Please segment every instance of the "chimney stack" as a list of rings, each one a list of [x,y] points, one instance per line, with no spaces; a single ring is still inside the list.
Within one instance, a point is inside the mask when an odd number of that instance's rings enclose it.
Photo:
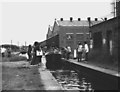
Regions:
[[[95,17],[95,21],[98,21],[97,17],[96,19]]]
[[[71,16],[70,19],[71,23],[73,20],[73,18]]]
[[[78,21],[81,21],[81,18],[78,18]]]
[[[60,18],[61,21],[63,21],[63,18]]]

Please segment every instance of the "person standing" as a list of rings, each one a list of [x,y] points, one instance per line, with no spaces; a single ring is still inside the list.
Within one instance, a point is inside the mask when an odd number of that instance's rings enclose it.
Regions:
[[[67,59],[68,52],[67,47],[68,46],[64,47],[64,51],[65,53],[64,56],[65,54],[65,59]]]
[[[34,42],[33,55],[32,62],[31,60],[31,65],[35,65],[39,64],[39,59],[40,59],[37,55],[37,51],[39,51],[39,43],[38,42]]]
[[[78,58],[78,62],[82,60],[82,49],[83,47],[81,43],[79,43],[78,46],[77,50]]]
[[[37,50],[37,56],[38,64],[39,66],[42,62],[42,58],[43,54],[42,48],[39,46]]]
[[[29,44],[27,53],[28,55],[28,61],[30,61],[32,57],[31,53],[32,51],[32,46],[30,45]]]
[[[10,46],[7,50],[8,56],[9,57],[11,57],[11,50]]]
[[[82,51],[82,60],[85,60],[85,57],[86,53],[84,45],[83,44]]]
[[[84,44],[85,52],[85,61],[88,61],[88,56],[89,48],[87,42],[85,40]]]
[[[6,50],[2,44],[1,51],[2,57],[5,57],[5,54]]]
[[[71,51],[71,47],[69,45],[67,48],[67,61],[70,57]]]

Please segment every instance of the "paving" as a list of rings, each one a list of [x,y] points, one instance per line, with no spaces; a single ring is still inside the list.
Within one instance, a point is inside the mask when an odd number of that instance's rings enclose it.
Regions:
[[[41,82],[44,86],[44,89],[47,90],[63,90],[62,86],[59,84],[58,84],[57,80],[53,77],[49,70],[40,68],[39,69],[40,74]]]
[[[46,66],[45,63],[46,65],[46,60],[44,56],[42,58],[42,64],[39,69],[40,77],[41,81],[44,86],[45,90],[63,90],[62,86],[61,86],[53,76],[47,68],[46,70]]]
[[[82,66],[92,69],[98,71],[109,74],[115,76],[120,77],[120,73],[117,71],[112,70],[108,69],[107,69],[93,65],[89,64],[89,60],[88,62],[81,61],[83,62],[77,62],[77,60],[72,59],[66,60],[64,60],[75,64]]]

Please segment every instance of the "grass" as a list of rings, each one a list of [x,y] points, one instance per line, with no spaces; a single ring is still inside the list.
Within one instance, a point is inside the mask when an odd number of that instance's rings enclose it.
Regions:
[[[41,82],[41,80],[39,76],[38,67],[33,67],[29,68],[25,69],[27,68],[13,67],[9,67],[5,65],[2,67],[2,77],[3,75],[2,80],[2,88],[3,90],[7,90],[9,91],[5,91],[5,92],[9,92],[10,91],[8,90],[12,90],[10,92],[37,92],[35,91],[38,90],[44,89],[44,86]],[[32,90],[30,91],[24,91],[26,90]]]

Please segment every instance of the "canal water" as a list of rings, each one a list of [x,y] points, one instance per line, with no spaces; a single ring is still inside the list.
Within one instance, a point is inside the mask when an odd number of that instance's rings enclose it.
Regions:
[[[70,90],[70,91],[71,92],[71,90],[77,90],[75,91],[82,92],[94,92],[94,89],[91,82],[86,79],[85,76],[80,76],[80,74],[76,71],[69,67],[64,65],[61,69],[53,70],[51,70],[52,75],[54,76],[58,83],[62,86],[64,90]]]

